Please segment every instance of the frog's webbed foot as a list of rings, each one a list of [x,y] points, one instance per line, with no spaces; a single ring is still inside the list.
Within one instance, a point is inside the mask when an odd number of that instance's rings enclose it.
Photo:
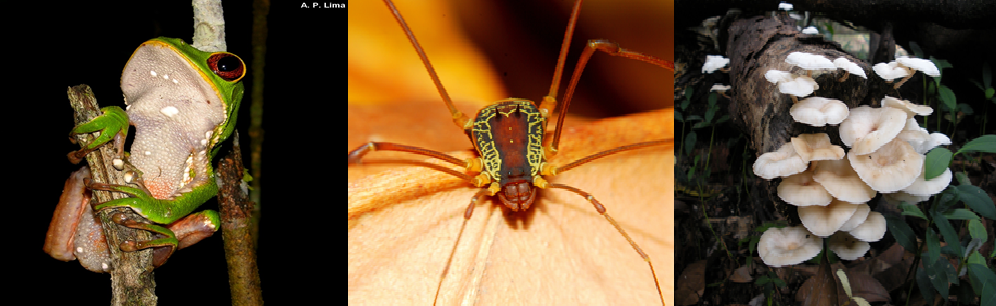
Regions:
[[[69,160],[74,164],[78,163],[88,154],[102,145],[113,139],[117,154],[117,159],[121,160],[124,156],[124,149],[123,149],[129,126],[127,114],[124,110],[116,106],[111,106],[100,109],[104,113],[88,122],[76,126],[70,133],[70,138],[72,142],[72,135],[99,132],[92,142],[79,150],[68,153]]]
[[[121,226],[149,231],[160,237],[151,240],[139,241],[127,240],[121,243],[120,247],[122,251],[131,252],[147,248],[153,248],[153,266],[158,267],[165,263],[175,250],[184,248],[211,236],[216,231],[220,221],[218,213],[211,210],[206,210],[198,213],[191,214],[165,227],[133,220],[121,213],[114,214],[111,219]]]

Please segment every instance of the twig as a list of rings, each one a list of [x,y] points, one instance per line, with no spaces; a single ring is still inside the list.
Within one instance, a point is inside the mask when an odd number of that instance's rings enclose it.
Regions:
[[[133,252],[122,252],[118,246],[125,240],[150,240],[150,233],[121,226],[111,221],[110,216],[116,213],[123,213],[134,221],[145,219],[128,208],[106,209],[98,214],[103,226],[113,264],[110,271],[112,294],[111,305],[156,305],[157,301],[152,263],[152,249]],[[111,161],[115,155],[113,146],[107,144],[88,154],[87,159],[94,182],[117,184],[126,184],[121,176],[122,172],[113,168]],[[85,84],[68,88],[68,96],[75,113],[75,121],[77,125],[89,121],[102,114],[98,107],[92,90]],[[121,193],[93,190],[93,194],[96,199],[95,203],[100,203],[127,196]],[[95,134],[80,134],[75,137],[81,147],[91,142]]]

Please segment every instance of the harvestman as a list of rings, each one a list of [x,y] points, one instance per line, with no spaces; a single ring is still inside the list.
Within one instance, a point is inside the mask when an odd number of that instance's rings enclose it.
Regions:
[[[671,62],[621,48],[617,44],[604,40],[589,40],[577,64],[566,92],[559,118],[552,140],[543,141],[550,115],[557,105],[556,99],[566,57],[573,32],[580,10],[582,0],[576,0],[565,35],[549,93],[538,106],[534,102],[519,98],[510,98],[498,101],[480,110],[473,120],[455,108],[428,58],[398,10],[390,0],[384,0],[415,49],[449,110],[454,123],[465,132],[474,144],[478,157],[462,160],[441,152],[388,142],[369,142],[348,153],[348,164],[359,164],[364,155],[376,150],[399,151],[428,156],[463,167],[466,171],[462,172],[440,167],[434,169],[456,176],[481,189],[472,197],[464,215],[464,228],[478,201],[486,195],[495,196],[511,211],[526,211],[537,197],[537,189],[559,188],[581,195],[620,233],[647,263],[654,277],[656,288],[664,305],[663,294],[650,258],[592,195],[576,187],[548,182],[548,178],[601,157],[625,151],[652,146],[669,144],[672,140],[658,140],[631,144],[600,152],[557,167],[547,163],[547,159],[558,153],[562,124],[577,82],[587,62],[597,49],[608,54],[647,62],[673,71],[675,65]]]

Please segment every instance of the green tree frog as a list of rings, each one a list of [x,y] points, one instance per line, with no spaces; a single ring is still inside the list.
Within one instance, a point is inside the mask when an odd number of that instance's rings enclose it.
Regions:
[[[121,80],[127,111],[115,106],[102,108],[103,115],[74,128],[70,134],[101,132],[94,141],[82,149],[69,154],[71,160],[77,162],[94,149],[112,140],[118,151],[115,168],[122,171],[128,163],[134,170],[128,185],[89,183],[89,170],[85,167],[71,176],[66,185],[47,234],[44,251],[56,259],[68,261],[78,258],[84,267],[94,272],[107,272],[110,268],[106,242],[98,218],[94,218],[93,213],[109,208],[128,207],[152,223],[125,219],[123,214],[113,216],[115,224],[154,232],[156,238],[148,241],[126,241],[119,246],[124,252],[154,247],[153,264],[158,267],[177,249],[188,246],[213,234],[220,222],[217,211],[207,210],[191,214],[194,210],[219,192],[211,162],[223,142],[234,130],[237,112],[244,90],[241,80],[246,70],[244,62],[236,55],[225,52],[203,52],[178,39],[160,37],[145,42],[135,50],[123,70]],[[88,188],[125,193],[131,196],[90,206]],[[125,163],[123,148],[129,124],[136,127],[135,137]]]

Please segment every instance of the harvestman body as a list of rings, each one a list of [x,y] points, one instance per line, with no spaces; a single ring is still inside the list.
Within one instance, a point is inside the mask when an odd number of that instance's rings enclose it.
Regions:
[[[575,193],[587,199],[595,208],[620,233],[648,264],[654,278],[657,290],[664,305],[664,299],[650,257],[640,248],[592,195],[578,188],[547,182],[548,178],[593,160],[619,152],[652,146],[670,144],[674,139],[666,139],[637,143],[619,147],[588,156],[562,166],[556,167],[546,162],[549,157],[557,154],[564,116],[568,107],[577,82],[586,63],[596,50],[613,55],[644,61],[674,71],[673,63],[636,52],[623,49],[614,43],[603,40],[590,40],[581,55],[565,95],[557,126],[551,139],[544,137],[551,114],[558,104],[556,98],[563,66],[582,2],[578,0],[573,8],[550,90],[539,105],[529,100],[513,98],[498,101],[480,110],[473,120],[455,108],[450,98],[414,35],[390,0],[384,1],[410,40],[449,110],[455,124],[469,135],[479,156],[462,160],[441,152],[415,147],[383,142],[370,142],[348,153],[348,164],[359,164],[365,154],[378,150],[400,151],[428,156],[466,168],[464,173],[446,169],[436,169],[460,178],[481,189],[472,197],[464,215],[465,220],[461,232],[472,215],[474,207],[485,195],[497,197],[504,206],[514,211],[527,210],[537,197],[538,189],[559,188]]]

